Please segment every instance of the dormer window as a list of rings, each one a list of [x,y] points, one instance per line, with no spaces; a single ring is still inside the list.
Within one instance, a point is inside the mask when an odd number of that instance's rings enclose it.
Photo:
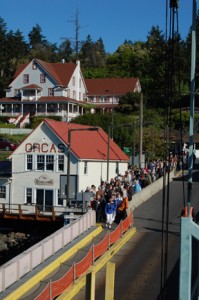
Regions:
[[[34,62],[32,65],[32,69],[35,70],[37,69],[37,63]]]
[[[23,77],[23,83],[25,84],[29,83],[29,74],[24,74]]]
[[[46,81],[46,75],[44,74],[40,74],[40,83],[45,83]]]

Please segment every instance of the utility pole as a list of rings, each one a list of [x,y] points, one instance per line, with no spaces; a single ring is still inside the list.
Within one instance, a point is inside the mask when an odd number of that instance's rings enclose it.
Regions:
[[[139,153],[139,166],[141,169],[142,165],[142,152],[143,136],[143,93],[141,93],[140,100],[140,138]]]
[[[74,23],[75,27],[75,40],[74,45],[75,43],[74,49],[76,56],[77,60],[78,59],[79,51],[79,43],[80,45],[79,36],[79,31],[81,27],[80,28],[79,21],[79,9],[77,8],[75,16],[75,18],[71,20],[69,20],[66,22]],[[65,39],[67,38],[63,38],[61,39]],[[71,40],[71,39],[72,38],[68,39]],[[74,40],[73,38],[72,40]]]

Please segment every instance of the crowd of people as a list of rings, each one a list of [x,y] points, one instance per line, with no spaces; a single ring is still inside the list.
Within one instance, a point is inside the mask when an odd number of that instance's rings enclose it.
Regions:
[[[143,168],[129,166],[128,170],[125,171],[125,174],[119,174],[108,182],[102,181],[99,187],[97,188],[93,184],[84,191],[86,192],[90,192],[92,196],[91,204],[91,208],[96,211],[96,218],[97,222],[105,222],[106,226],[110,228],[113,222],[119,223],[127,217],[127,210],[129,205],[129,201],[132,201],[133,194],[140,192],[144,188],[156,180],[163,176],[166,169],[171,167],[172,162],[168,161],[165,163],[161,160],[151,162]]]

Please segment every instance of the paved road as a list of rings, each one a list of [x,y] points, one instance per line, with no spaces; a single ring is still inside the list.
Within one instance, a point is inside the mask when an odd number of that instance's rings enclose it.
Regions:
[[[134,213],[135,225],[137,228],[137,232],[129,241],[110,261],[116,263],[115,284],[115,291],[114,300],[141,300],[145,299],[150,300],[162,299],[177,300],[178,298],[179,283],[180,229],[180,216],[183,205],[183,185],[185,198],[187,200],[187,182],[183,182],[182,178],[179,179],[171,182],[169,186],[169,199],[170,207],[169,212],[168,245],[169,249],[168,253],[167,274],[167,292],[164,299],[160,294],[161,278],[161,272],[162,266],[161,262],[162,220],[162,209],[163,197],[162,192],[158,193],[149,200],[136,209]],[[105,289],[105,268],[96,274],[96,300],[100,300],[104,299]],[[199,203],[198,199],[199,191],[199,170],[194,170],[193,174],[192,203],[196,213],[199,209]],[[72,299],[77,300],[81,300],[85,299],[85,290],[84,288]]]

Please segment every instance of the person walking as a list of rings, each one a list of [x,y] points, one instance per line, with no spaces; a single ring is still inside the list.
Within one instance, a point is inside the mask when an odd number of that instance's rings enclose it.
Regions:
[[[106,227],[112,228],[111,227],[111,226],[115,219],[116,209],[115,203],[114,203],[112,195],[109,199],[109,201],[106,205],[105,209],[106,217]]]
[[[116,223],[120,223],[120,221],[125,219],[127,216],[127,211],[129,202],[128,201],[128,197],[126,191],[123,192],[122,201],[117,211],[116,218]]]

